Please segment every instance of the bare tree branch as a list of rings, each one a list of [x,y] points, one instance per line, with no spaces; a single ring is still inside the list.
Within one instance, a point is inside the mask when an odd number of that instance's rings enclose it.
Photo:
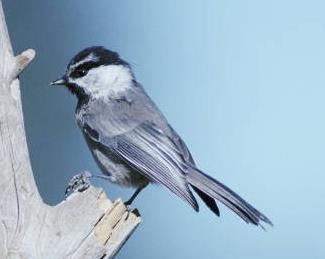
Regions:
[[[71,258],[112,258],[132,233],[141,220],[138,213],[129,212],[126,207],[120,199],[112,203],[101,189],[91,187],[82,193],[74,193],[64,201],[53,207],[46,204],[41,199],[34,180],[27,147],[25,134],[18,76],[35,56],[35,51],[31,49],[24,51],[19,56],[14,56],[7,29],[1,1],[0,2],[0,170],[0,258],[64,259]]]

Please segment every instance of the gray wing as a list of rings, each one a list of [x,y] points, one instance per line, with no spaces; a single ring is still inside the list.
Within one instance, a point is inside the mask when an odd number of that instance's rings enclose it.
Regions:
[[[170,136],[173,142],[177,147],[178,148],[177,150],[186,163],[191,165],[194,166],[195,166],[195,162],[191,154],[186,145],[186,144],[173,128],[169,125],[168,124],[170,131]]]
[[[196,200],[190,190],[187,183],[185,175],[187,168],[186,161],[189,155],[183,156],[183,152],[174,141],[172,137],[167,134],[153,123],[146,121],[137,126],[128,132],[113,137],[109,137],[99,134],[94,134],[93,129],[91,130],[89,125],[86,134],[90,134],[93,140],[96,135],[99,143],[107,148],[112,155],[112,153],[131,167],[152,181],[162,184],[191,205],[196,210],[198,210],[198,205]]]
[[[160,183],[185,200],[196,210],[198,210],[198,206],[196,201],[189,189],[186,177],[186,173],[187,167],[195,167],[195,163],[185,143],[178,135],[168,123],[166,119],[149,97],[141,86],[138,84],[133,88],[121,100],[99,99],[91,101],[81,109],[77,111],[77,118],[79,126],[87,137],[101,146],[108,149],[108,153],[113,154],[150,180]],[[199,190],[195,187],[193,187],[196,193],[201,197],[208,207],[219,216],[219,211],[214,199]]]

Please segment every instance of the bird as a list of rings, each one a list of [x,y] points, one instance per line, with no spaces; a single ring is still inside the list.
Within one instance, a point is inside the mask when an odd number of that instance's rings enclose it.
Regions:
[[[271,220],[236,193],[224,184],[199,169],[183,139],[179,136],[136,78],[129,63],[122,59],[118,53],[101,46],[93,46],[84,49],[75,55],[69,63],[63,76],[49,84],[54,85],[63,85],[78,98],[75,113],[77,123],[82,132],[94,159],[103,174],[103,178],[121,186],[135,188],[135,192],[125,204],[130,205],[144,187],[151,183],[157,183],[165,187],[178,196],[195,210],[199,211],[199,205],[193,193],[195,192],[215,215],[221,216],[217,202],[224,204],[246,222],[263,228],[264,224],[273,225]],[[91,173],[74,177],[69,186],[74,188],[76,184],[85,185],[77,190],[88,188],[85,178],[91,177]]]

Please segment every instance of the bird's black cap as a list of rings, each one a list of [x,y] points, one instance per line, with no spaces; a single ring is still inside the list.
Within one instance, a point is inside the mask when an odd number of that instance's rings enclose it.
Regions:
[[[72,65],[76,64],[86,58],[90,55],[92,54],[97,60],[92,62],[98,65],[98,66],[103,65],[108,65],[112,64],[117,65],[127,65],[127,62],[121,59],[118,53],[113,51],[109,50],[102,46],[93,46],[84,49],[74,56],[70,63],[69,63],[68,67]]]

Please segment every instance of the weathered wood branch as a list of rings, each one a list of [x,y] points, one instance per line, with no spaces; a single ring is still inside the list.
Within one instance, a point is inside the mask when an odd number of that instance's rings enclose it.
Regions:
[[[14,56],[7,29],[1,1],[0,2],[0,180],[0,258],[58,259],[77,258],[112,258],[132,233],[141,220],[137,213],[129,212],[121,200],[112,203],[101,189],[91,187],[82,193],[74,193],[64,201],[53,207],[46,204],[41,199],[34,180],[27,147],[23,119],[18,76],[35,56],[35,51],[31,49],[25,51],[18,56]]]

